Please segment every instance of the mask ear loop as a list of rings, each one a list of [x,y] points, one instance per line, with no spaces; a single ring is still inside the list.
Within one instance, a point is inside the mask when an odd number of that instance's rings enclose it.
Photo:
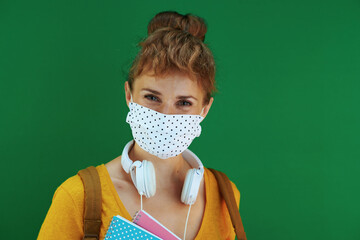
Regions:
[[[202,115],[205,107],[205,105],[202,109],[201,113],[199,114]]]
[[[191,208],[191,204],[190,203],[189,208],[186,220],[184,234],[183,240],[185,240],[187,227],[189,216]]]

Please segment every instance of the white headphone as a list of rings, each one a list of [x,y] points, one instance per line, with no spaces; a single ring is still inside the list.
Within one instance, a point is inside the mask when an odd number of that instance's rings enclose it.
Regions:
[[[129,157],[128,154],[130,147],[134,144],[134,140],[127,143],[123,150],[121,158],[121,163],[124,170],[128,173],[130,172],[132,180],[140,195],[144,195],[148,198],[155,195],[156,189],[156,185],[155,170],[152,162],[146,160],[133,162]],[[200,185],[204,172],[204,168],[202,163],[198,157],[194,153],[187,149],[182,153],[184,158],[193,168],[188,171],[184,183],[181,196],[181,200],[184,204],[191,205],[195,203],[198,193]]]

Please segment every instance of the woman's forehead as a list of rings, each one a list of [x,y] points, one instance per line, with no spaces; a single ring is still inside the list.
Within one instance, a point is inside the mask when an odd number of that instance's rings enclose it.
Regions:
[[[203,94],[201,86],[199,86],[198,82],[194,80],[189,78],[186,74],[169,74],[165,76],[155,76],[144,74],[137,78],[134,82],[134,91],[140,91],[144,89],[152,89],[163,94],[191,94],[199,96]]]

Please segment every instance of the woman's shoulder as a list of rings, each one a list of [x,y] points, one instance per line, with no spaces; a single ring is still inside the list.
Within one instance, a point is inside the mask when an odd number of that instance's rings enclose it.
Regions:
[[[72,175],[74,176],[69,177],[58,186],[53,197],[53,200],[57,198],[62,198],[66,197],[70,199],[74,203],[78,206],[81,206],[81,204],[84,200],[84,188],[83,183],[79,175],[77,174]]]
[[[59,187],[59,188],[67,191],[70,193],[75,193],[79,192],[79,191],[84,189],[82,181],[79,175],[77,174],[76,174],[72,176],[67,178],[65,181],[63,181]]]
[[[65,194],[72,198],[75,203],[79,203],[76,205],[81,205],[82,202],[83,204],[84,198],[84,186],[83,182],[81,178],[77,171],[77,173],[63,181],[58,187],[55,192],[54,197],[60,193]],[[96,166],[96,169],[99,171],[97,172],[101,171],[102,165],[104,164]]]
[[[81,239],[83,234],[84,194],[84,186],[79,174],[74,174],[73,176],[69,177],[60,184],[55,191],[52,200],[51,205],[48,211],[39,233],[38,239],[51,239],[55,236],[60,235],[65,239]]]
[[[78,172],[76,172],[73,176],[69,177],[60,184],[55,191],[55,192],[52,199],[53,204],[61,203],[63,207],[64,206],[66,205],[68,206],[72,206],[78,209],[79,213],[83,213],[85,195],[83,182],[81,178],[78,174]],[[96,166],[98,172],[101,171],[102,165],[98,165],[99,166]]]
[[[214,174],[209,168],[204,167],[207,180],[209,181],[209,189],[213,189],[212,190],[216,189],[217,190],[219,188],[218,183]],[[235,183],[228,177],[233,190],[237,205],[239,206],[240,200],[240,192]],[[217,171],[219,170],[213,169]],[[223,173],[227,174],[224,172],[223,172]]]

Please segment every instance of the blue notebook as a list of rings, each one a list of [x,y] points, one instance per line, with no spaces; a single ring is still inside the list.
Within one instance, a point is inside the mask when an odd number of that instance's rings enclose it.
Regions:
[[[107,232],[105,236],[105,239],[117,240],[162,240],[162,239],[153,234],[139,226],[124,218],[120,216],[114,216],[111,221]]]

